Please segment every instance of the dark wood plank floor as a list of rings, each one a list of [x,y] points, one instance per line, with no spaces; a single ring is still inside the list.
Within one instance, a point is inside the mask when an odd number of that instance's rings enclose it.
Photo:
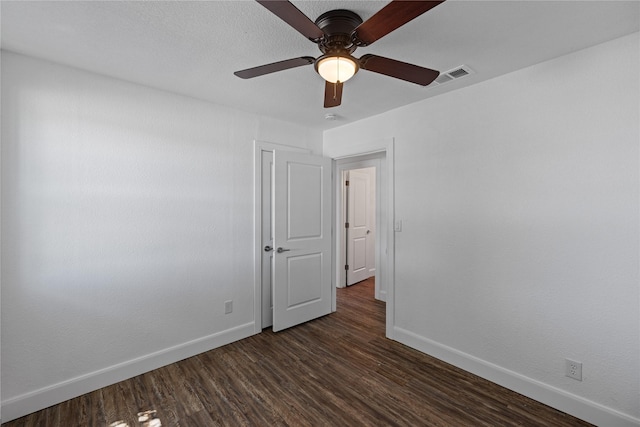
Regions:
[[[6,427],[28,426],[116,426],[120,427],[195,426],[554,426],[589,426],[589,424],[484,380],[384,337],[385,304],[373,299],[373,280],[367,280],[349,288],[338,290],[338,312],[276,334],[268,330],[260,334],[104,388],[2,425]],[[156,419],[139,422],[137,413],[154,410]]]

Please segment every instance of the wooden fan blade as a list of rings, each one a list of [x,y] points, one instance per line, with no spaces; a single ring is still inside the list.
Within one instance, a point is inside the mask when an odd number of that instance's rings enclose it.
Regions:
[[[445,1],[403,1],[395,0],[388,4],[366,21],[359,25],[354,31],[352,36],[358,46],[367,46],[436,6]]]
[[[367,54],[360,58],[360,68],[414,83],[424,86],[428,85],[440,75],[438,71],[407,63],[375,55]]]
[[[339,106],[341,102],[343,87],[343,82],[333,83],[326,81],[325,88],[325,92],[324,107],[329,108]]]
[[[255,0],[267,9],[303,35],[312,41],[317,42],[324,36],[324,32],[311,20],[291,3],[285,0]]]
[[[234,72],[235,75],[241,78],[246,79],[252,78],[267,74],[301,66],[313,64],[315,62],[315,58],[311,57],[301,57],[299,58],[295,58],[255,67],[239,71]]]

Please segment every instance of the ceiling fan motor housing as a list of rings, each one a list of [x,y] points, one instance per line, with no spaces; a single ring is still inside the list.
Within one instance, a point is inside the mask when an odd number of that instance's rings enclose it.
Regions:
[[[352,32],[363,22],[360,16],[351,11],[342,9],[327,11],[316,19],[315,23],[325,34],[323,38],[318,41],[318,46],[323,55],[316,59],[314,66],[317,73],[330,82],[342,82],[341,73],[345,71],[342,67],[352,68],[344,80],[347,80],[359,70],[359,61],[350,54],[358,47],[352,42]],[[322,66],[327,73],[327,68],[332,69],[334,63],[336,68],[335,74],[330,71],[325,75],[321,69]]]
[[[315,23],[326,35],[318,44],[321,51],[325,54],[338,51],[336,52],[352,53],[357,47],[353,42],[351,37],[353,30],[359,26],[363,21],[359,15],[349,10],[338,9],[326,12],[316,19]]]

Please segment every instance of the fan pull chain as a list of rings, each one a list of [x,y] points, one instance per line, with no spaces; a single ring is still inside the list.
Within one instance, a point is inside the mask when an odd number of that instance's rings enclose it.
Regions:
[[[336,74],[337,78],[335,83],[334,84],[334,95],[333,97],[334,101],[337,101],[337,86],[340,82],[340,71],[339,73],[340,65],[340,61],[339,56],[336,62]]]

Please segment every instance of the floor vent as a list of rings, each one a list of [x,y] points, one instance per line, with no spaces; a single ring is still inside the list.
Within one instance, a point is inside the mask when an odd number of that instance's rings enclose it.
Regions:
[[[461,65],[445,72],[442,72],[434,81],[435,85],[431,84],[433,86],[441,85],[460,78],[461,78],[470,74],[473,74],[473,70],[469,67],[465,65]]]

